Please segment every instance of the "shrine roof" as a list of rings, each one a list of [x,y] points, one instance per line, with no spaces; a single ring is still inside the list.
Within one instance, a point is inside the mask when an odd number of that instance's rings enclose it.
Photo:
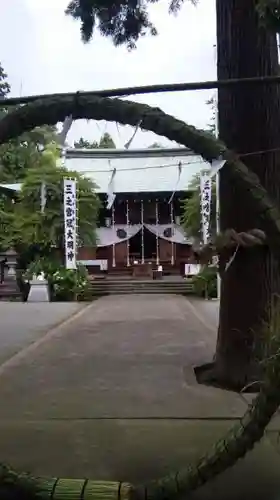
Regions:
[[[125,150],[111,149],[96,149],[92,150],[80,149],[66,149],[65,164],[66,168],[70,170],[74,170],[94,181],[97,186],[97,192],[102,193],[107,193],[112,174],[115,168],[114,185],[114,193],[159,192],[188,191],[191,187],[191,183],[194,176],[203,170],[209,170],[210,165],[201,158],[186,148],[158,149]],[[180,178],[178,166],[181,162],[182,168]]]
[[[20,191],[21,189],[21,183],[16,183],[12,184],[0,184],[1,190],[5,192],[6,191]]]
[[[139,193],[144,192],[149,193],[158,192],[167,193],[175,191],[189,191],[194,176],[202,171],[210,170],[210,165],[199,156],[185,148],[166,148],[123,150],[113,149],[81,149],[67,148],[65,152],[65,167],[69,170],[73,170],[94,181],[97,186],[97,193],[107,193],[112,174],[115,168],[114,187],[114,193]],[[22,184],[0,184],[2,190],[20,191]],[[179,177],[179,163],[182,167]]]

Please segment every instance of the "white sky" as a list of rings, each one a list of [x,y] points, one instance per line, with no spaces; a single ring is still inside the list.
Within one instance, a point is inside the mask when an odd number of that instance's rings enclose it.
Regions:
[[[158,37],[147,37],[140,40],[136,50],[129,53],[125,47],[115,48],[110,40],[101,37],[96,30],[93,40],[87,45],[83,44],[80,38],[79,23],[64,15],[64,11],[70,0],[0,0],[1,11],[0,22],[0,60],[8,75],[12,90],[12,95],[22,95],[89,90],[137,85],[207,80],[216,79],[215,46],[215,0],[200,0],[196,8],[187,0],[177,17],[168,15],[168,2],[163,0],[151,7],[151,17],[159,31]],[[211,111],[205,102],[212,94],[211,90],[191,92],[146,95],[130,98],[135,100],[157,106],[190,124],[203,128],[209,123]],[[106,131],[112,135],[118,147],[123,147],[134,131],[130,128],[102,122],[87,122],[80,120],[73,125],[68,138],[69,143],[82,136],[88,139],[96,140]],[[131,147],[145,147],[155,141],[168,145],[167,141],[150,133],[138,131]]]

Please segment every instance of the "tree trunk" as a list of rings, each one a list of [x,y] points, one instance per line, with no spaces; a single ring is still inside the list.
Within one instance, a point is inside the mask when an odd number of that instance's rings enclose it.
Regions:
[[[242,387],[259,377],[256,360],[261,356],[263,323],[268,321],[269,305],[272,294],[280,292],[280,270],[267,247],[256,247],[252,249],[238,249],[235,259],[222,279],[221,302],[215,365],[219,379],[233,386]],[[255,8],[256,0],[216,0],[217,18],[218,79],[223,79],[275,75],[279,72],[276,36],[261,26]],[[218,94],[219,128],[220,137],[228,147],[240,154],[268,150],[280,147],[279,127],[280,113],[278,85],[264,85],[236,86],[229,89],[220,89]],[[253,206],[242,186],[233,185],[225,167],[220,174],[220,222],[222,231],[228,228],[233,228],[239,231],[262,227],[261,221],[256,218]],[[248,155],[241,158],[256,174],[278,205],[280,196],[280,156],[278,152]]]

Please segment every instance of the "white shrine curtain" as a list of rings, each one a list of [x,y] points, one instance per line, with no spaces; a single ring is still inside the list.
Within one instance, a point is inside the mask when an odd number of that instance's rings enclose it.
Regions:
[[[114,226],[108,227],[102,227],[97,229],[97,247],[102,247],[109,246],[123,242],[128,240],[137,234],[141,229],[141,225],[131,225],[127,226],[126,224],[115,224]],[[117,235],[118,230],[124,230],[126,234],[125,238],[121,238]]]
[[[144,226],[151,232],[160,238],[167,240],[176,244],[181,244],[192,245],[193,243],[193,239],[185,236],[184,231],[181,227],[173,223],[174,224],[145,224]],[[171,228],[173,234],[169,237],[164,234],[165,230],[169,228]]]

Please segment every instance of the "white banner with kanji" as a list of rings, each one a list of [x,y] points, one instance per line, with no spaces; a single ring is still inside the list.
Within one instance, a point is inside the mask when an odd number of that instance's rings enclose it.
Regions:
[[[210,234],[210,224],[211,202],[211,177],[207,174],[201,174],[200,181],[200,192],[201,208],[201,212],[202,234],[203,244],[207,244],[209,240]]]
[[[67,269],[76,269],[77,242],[77,237],[76,226],[77,222],[76,217],[76,180],[72,179],[64,179],[64,226],[65,232],[64,236],[65,246],[65,265]]]

